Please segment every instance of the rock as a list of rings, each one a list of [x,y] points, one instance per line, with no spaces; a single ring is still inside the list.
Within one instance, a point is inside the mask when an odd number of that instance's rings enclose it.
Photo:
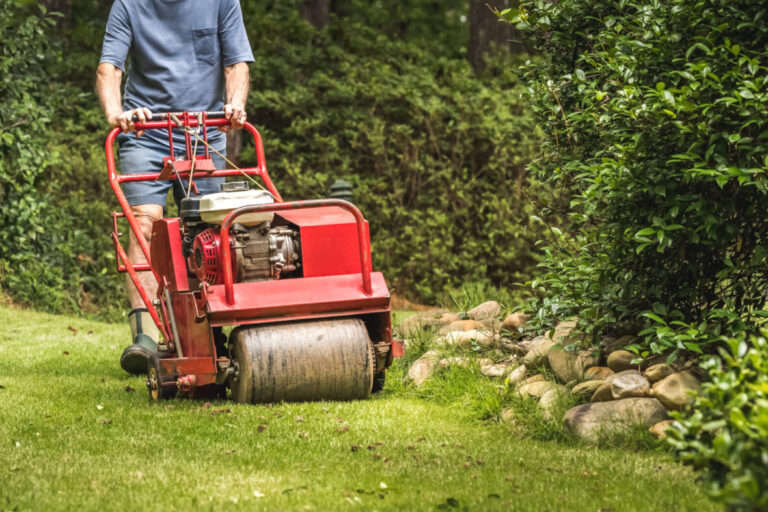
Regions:
[[[551,420],[555,409],[556,409],[559,399],[560,393],[560,389],[551,389],[544,392],[541,397],[539,401],[539,405],[541,408],[545,419]]]
[[[521,312],[518,312],[507,315],[502,322],[500,328],[511,332],[517,332],[519,328],[523,326],[530,318],[530,316]]]
[[[600,348],[603,353],[610,353],[619,350],[635,341],[636,337],[631,335],[626,335],[618,338],[606,337],[602,338],[600,342]]]
[[[574,318],[559,323],[551,334],[550,339],[556,343],[563,345],[569,345],[572,341],[572,332],[575,328],[578,322],[578,319]]]
[[[650,366],[642,373],[651,383],[657,382],[671,375],[675,372],[673,368],[667,364],[663,363]]]
[[[568,351],[560,346],[554,346],[548,353],[547,357],[549,365],[556,377],[562,382],[567,382],[581,378],[586,369],[596,365],[598,363],[598,359],[594,353],[585,351],[579,352]]]
[[[503,410],[500,414],[501,421],[508,424],[511,426],[516,426],[517,422],[517,416],[515,410],[511,408]]]
[[[472,329],[468,331],[457,331],[451,332],[439,339],[444,343],[451,345],[457,344],[463,348],[471,348],[473,341],[483,348],[488,348],[492,346],[494,342],[494,336],[492,332]]]
[[[596,390],[591,399],[592,402],[608,401],[613,400],[612,386],[614,379],[625,376],[633,375],[634,376],[641,377],[639,371],[635,370],[627,370],[622,372],[611,374],[604,380],[602,385]]]
[[[619,372],[631,369],[638,369],[638,364],[632,364],[632,360],[638,357],[636,354],[625,350],[619,350],[612,352],[608,355],[607,362],[608,367],[615,372]]]
[[[554,390],[561,392],[564,391],[563,386],[558,385],[550,381],[542,380],[521,385],[516,391],[518,395],[525,397],[525,396],[537,398],[541,398],[547,391]]]
[[[556,345],[550,338],[543,336],[539,336],[532,340],[528,351],[523,358],[523,362],[527,365],[532,366],[540,365],[546,361],[549,351]]]
[[[476,320],[480,320],[497,317],[501,312],[501,306],[495,301],[488,301],[474,308],[467,312],[467,316],[471,319]]]
[[[424,354],[412,364],[408,371],[408,376],[414,383],[419,388],[429,377],[440,359],[437,351],[432,350],[427,352]]]
[[[453,332],[458,332],[474,330],[481,328],[481,325],[477,322],[473,320],[459,320],[451,322],[451,323],[440,328],[438,334],[444,335]]]
[[[516,355],[520,357],[523,357],[529,352],[531,344],[531,340],[523,340],[519,342],[515,342],[507,338],[500,338],[499,347],[501,349]]]
[[[603,380],[589,380],[576,385],[572,388],[571,393],[576,396],[582,398],[587,397],[591,397],[604,382]]]
[[[694,399],[693,393],[699,391],[701,387],[699,381],[691,371],[680,372],[673,374],[655,383],[653,387],[653,394],[667,409],[679,411],[692,403]]]
[[[500,378],[505,376],[509,372],[510,368],[509,366],[502,364],[488,364],[481,367],[481,371],[485,376],[490,377],[495,377]]]
[[[587,380],[604,380],[614,374],[613,370],[609,368],[605,367],[599,367],[595,366],[586,370],[584,373],[584,378]]]
[[[662,404],[654,398],[628,398],[612,401],[586,404],[574,407],[567,412],[564,419],[565,426],[582,438],[593,441],[597,439],[602,431],[622,431],[635,424],[648,428],[665,419],[667,415],[666,410]]]
[[[463,357],[455,356],[441,359],[438,364],[438,367],[442,369],[447,368],[451,366],[456,366],[465,368],[469,366],[471,362],[471,359],[467,357]]]
[[[440,319],[446,311],[442,310],[434,310],[415,314],[408,317],[401,322],[399,329],[400,334],[405,337],[413,336],[422,330],[439,326],[441,323]]]
[[[448,325],[454,322],[461,321],[461,316],[457,313],[445,313],[439,318],[439,322],[444,325]]]
[[[665,439],[667,436],[666,430],[671,427],[675,420],[668,419],[659,422],[650,427],[649,431],[655,438],[660,439]]]
[[[526,365],[521,365],[516,368],[509,373],[507,380],[507,382],[510,386],[514,386],[521,382],[526,378],[527,370]]]
[[[606,381],[602,381],[601,385],[596,389],[592,396],[590,400],[592,402],[602,402],[609,401],[613,399],[612,392],[612,388],[611,384]]]
[[[522,381],[522,385],[529,384],[535,382],[539,382],[544,381],[546,380],[544,376],[540,374],[536,374],[536,375],[531,376]]]
[[[635,373],[628,373],[624,374],[616,374],[611,380],[611,393],[613,399],[618,399],[638,397],[643,397],[647,396],[650,390],[650,384],[646,378],[639,374]]]

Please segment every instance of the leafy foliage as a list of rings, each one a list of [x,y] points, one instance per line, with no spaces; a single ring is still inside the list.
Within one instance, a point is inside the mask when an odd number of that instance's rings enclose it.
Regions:
[[[536,285],[558,296],[554,302],[540,304],[545,316],[577,313],[596,333],[615,322],[636,322],[638,315],[660,305],[665,321],[717,324],[724,333],[758,322],[766,300],[768,241],[768,117],[768,69],[765,57],[768,40],[767,7],[761,3],[721,0],[624,1],[572,0],[557,2],[535,0],[503,13],[508,20],[517,22],[547,59],[524,67],[535,112],[548,136],[545,155],[534,167],[539,177],[568,192],[566,210],[573,224],[568,235],[555,234],[546,245],[545,275]],[[685,346],[650,345],[659,337],[651,331],[645,344],[654,350],[690,350]],[[720,332],[712,327],[710,340]]]
[[[697,397],[693,414],[687,417],[678,414],[676,428],[670,430],[670,440],[682,459],[705,471],[708,492],[736,510],[765,510],[768,506],[768,351],[767,330],[762,335],[729,339],[728,350],[721,349],[719,358],[710,358],[705,365],[712,380],[704,385]]]
[[[462,282],[489,279],[496,285],[523,279],[535,260],[530,249],[537,234],[528,225],[536,184],[531,184],[524,168],[538,145],[537,133],[520,97],[523,90],[516,77],[497,66],[498,76],[477,80],[466,61],[436,57],[413,43],[393,40],[362,24],[338,23],[319,33],[298,19],[297,10],[275,5],[268,14],[260,14],[254,5],[246,15],[257,53],[249,109],[264,133],[271,171],[284,195],[293,199],[326,196],[331,183],[340,176],[355,184],[355,200],[371,222],[374,262],[399,290],[433,302],[445,287],[458,287]]]

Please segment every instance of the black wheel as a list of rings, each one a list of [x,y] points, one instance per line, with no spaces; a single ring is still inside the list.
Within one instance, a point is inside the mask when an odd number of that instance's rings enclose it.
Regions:
[[[166,400],[175,397],[177,392],[177,387],[173,378],[163,377],[160,366],[160,360],[165,357],[159,353],[155,353],[150,356],[148,363],[147,380],[147,385],[151,400],[157,401]]]
[[[382,391],[385,385],[386,371],[385,369],[379,373],[374,375],[372,389],[372,393],[376,393]]]

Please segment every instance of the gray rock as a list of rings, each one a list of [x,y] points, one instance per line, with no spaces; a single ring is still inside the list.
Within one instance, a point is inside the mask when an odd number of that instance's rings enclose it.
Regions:
[[[594,403],[597,402],[602,402],[609,401],[613,399],[612,392],[612,388],[611,384],[606,381],[602,381],[602,384],[596,389],[591,398],[590,401]]]
[[[648,428],[665,419],[667,415],[666,410],[662,404],[654,398],[627,398],[613,401],[586,404],[574,407],[567,412],[564,419],[565,426],[582,438],[593,441],[597,439],[602,432],[623,431],[634,425],[641,425]]]
[[[650,365],[642,374],[652,383],[657,382],[675,373],[675,371],[672,367],[665,363]]]
[[[510,386],[514,386],[521,382],[526,378],[527,370],[526,365],[520,365],[509,373],[507,380],[507,382]]]
[[[545,419],[551,420],[556,409],[560,397],[561,389],[550,389],[543,393],[539,401],[539,405],[542,410],[543,415]]]
[[[571,393],[576,396],[582,398],[587,397],[591,397],[604,382],[603,380],[589,380],[576,385],[572,388]]]
[[[615,372],[619,372],[632,369],[638,369],[638,364],[632,364],[632,360],[638,357],[637,355],[625,350],[619,350],[612,352],[608,355],[607,362],[608,367]]]
[[[445,368],[453,366],[458,367],[466,368],[472,365],[473,362],[481,366],[487,365],[493,362],[489,359],[485,358],[475,359],[467,357],[455,356],[441,359],[438,364],[438,368]]]
[[[418,387],[422,386],[425,381],[429,378],[440,359],[439,354],[433,350],[427,352],[424,354],[412,364],[408,371],[408,376],[414,383]]]
[[[480,320],[497,317],[501,312],[501,306],[495,301],[489,301],[481,304],[467,312],[467,316],[471,319],[476,320]]]
[[[439,318],[440,324],[447,325],[457,321],[462,321],[461,317],[459,313],[445,313]]]
[[[547,356],[549,365],[556,377],[562,382],[567,382],[581,378],[585,370],[597,364],[599,360],[593,352],[582,351],[580,352],[569,351],[560,346],[555,346],[549,351]]]
[[[514,424],[515,422],[516,417],[515,410],[511,408],[510,409],[506,409],[501,412],[500,415],[502,421],[506,423]]]
[[[550,339],[558,344],[564,345],[570,345],[576,337],[574,331],[578,323],[578,318],[573,318],[568,320],[560,322],[550,334]]]
[[[484,348],[490,348],[494,343],[494,334],[489,331],[472,329],[468,331],[457,331],[451,332],[435,341],[450,345],[458,345],[464,348],[471,348],[473,342]]]
[[[686,371],[671,375],[655,383],[653,387],[653,394],[663,405],[669,409],[678,411],[684,409],[694,401],[694,394],[701,390],[700,382],[691,371]]]
[[[639,374],[633,373],[619,374],[612,378],[611,387],[612,399],[618,399],[638,397],[643,397],[647,396],[650,390],[650,382]]]
[[[539,336],[532,340],[528,351],[523,358],[524,363],[529,366],[539,366],[546,362],[549,351],[556,345],[550,338],[543,336]]]

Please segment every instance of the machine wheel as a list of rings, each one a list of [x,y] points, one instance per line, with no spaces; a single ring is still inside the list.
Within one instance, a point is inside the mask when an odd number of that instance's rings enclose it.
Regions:
[[[284,401],[343,400],[367,398],[372,391],[375,365],[373,347],[366,328],[362,320],[355,318],[299,322],[237,328],[230,336],[230,353],[236,369],[230,381],[233,401],[244,403],[270,403]]]
[[[155,353],[150,356],[148,363],[147,380],[147,385],[151,400],[155,401],[166,400],[175,397],[177,393],[177,386],[171,386],[163,385],[164,382],[172,382],[174,379],[163,378],[160,369],[160,360],[165,357],[159,353]]]
[[[384,389],[385,384],[386,374],[386,370],[374,375],[374,377],[372,389],[372,393],[377,393]]]

